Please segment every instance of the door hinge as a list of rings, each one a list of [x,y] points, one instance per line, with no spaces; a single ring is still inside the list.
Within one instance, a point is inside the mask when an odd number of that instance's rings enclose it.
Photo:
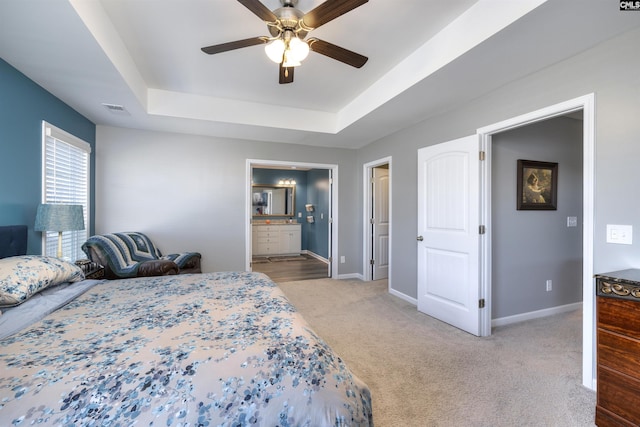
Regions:
[[[332,263],[332,257],[329,257],[328,260],[329,263]]]
[[[370,224],[374,224],[375,223],[375,219],[374,218],[370,218]]]
[[[479,228],[479,234],[481,235],[485,234],[485,227],[484,225],[480,225]]]
[[[485,159],[485,155],[486,157],[485,151],[480,151],[479,154],[479,159],[480,161],[484,161]]]
[[[485,308],[485,299],[480,299],[479,302],[479,307],[480,309]]]
[[[375,263],[374,259],[370,259],[370,265],[374,265]]]

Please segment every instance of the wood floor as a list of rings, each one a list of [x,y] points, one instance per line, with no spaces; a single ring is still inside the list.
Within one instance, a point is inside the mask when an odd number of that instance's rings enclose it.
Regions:
[[[253,257],[252,270],[258,272],[264,273],[272,279],[275,283],[283,282],[324,278],[328,278],[328,265],[322,261],[306,255],[302,255],[298,257]]]

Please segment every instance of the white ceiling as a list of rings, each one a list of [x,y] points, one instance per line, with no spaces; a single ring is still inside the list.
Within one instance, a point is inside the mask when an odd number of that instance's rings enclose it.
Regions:
[[[261,45],[208,56],[200,51],[200,47],[269,34],[264,23],[236,0],[0,0],[0,57],[97,124],[234,138],[336,147],[358,148],[409,125],[462,104],[507,83],[573,55],[615,35],[640,26],[637,14],[619,11],[616,1],[588,0],[373,0],[313,31],[311,35],[369,57],[364,67],[357,69],[313,52],[295,72],[294,84],[278,85],[278,66],[268,60]],[[298,8],[307,13],[323,0],[299,0]],[[123,105],[127,113],[112,113],[101,104]],[[279,0],[262,0],[271,11],[280,6]]]

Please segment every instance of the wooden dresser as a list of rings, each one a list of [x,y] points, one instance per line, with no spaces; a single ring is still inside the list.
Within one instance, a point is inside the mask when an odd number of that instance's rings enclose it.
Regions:
[[[630,269],[603,274],[596,275],[597,357],[597,400],[595,420],[597,427],[613,426],[640,426],[640,269]]]

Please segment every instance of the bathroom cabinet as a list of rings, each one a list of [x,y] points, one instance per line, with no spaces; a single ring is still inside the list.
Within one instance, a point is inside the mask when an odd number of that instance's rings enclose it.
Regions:
[[[252,252],[254,256],[300,255],[301,251],[301,224],[297,223],[291,224],[287,223],[279,224],[266,224],[260,223],[252,225]]]

